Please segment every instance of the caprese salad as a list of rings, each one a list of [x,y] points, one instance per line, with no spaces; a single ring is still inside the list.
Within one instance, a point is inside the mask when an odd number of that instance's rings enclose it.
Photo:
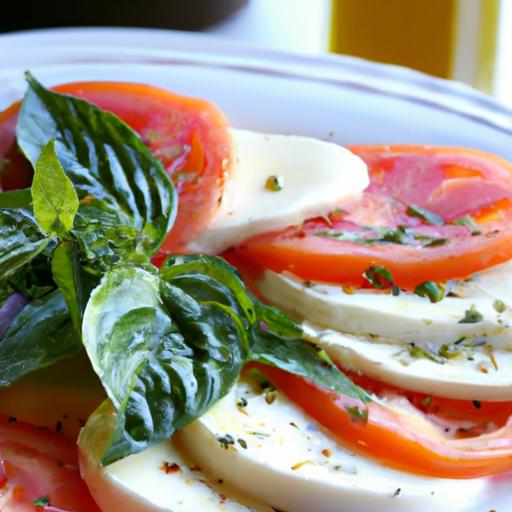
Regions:
[[[0,512],[154,512],[284,511],[355,512],[385,511],[502,512],[512,509],[512,165],[500,158],[471,149],[422,146],[355,146],[347,148],[307,137],[266,134],[230,128],[222,113],[205,101],[183,97],[148,85],[108,82],[73,83],[47,89],[28,73],[25,98],[0,115]]]

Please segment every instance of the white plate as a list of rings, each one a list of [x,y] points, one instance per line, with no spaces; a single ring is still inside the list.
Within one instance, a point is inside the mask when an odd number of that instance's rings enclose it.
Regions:
[[[151,83],[185,94],[207,98],[224,110],[234,126],[281,133],[307,134],[341,143],[420,143],[474,147],[496,153],[512,160],[512,111],[488,97],[464,85],[434,78],[403,68],[376,64],[353,58],[337,56],[310,57],[264,50],[227,42],[204,35],[169,31],[137,29],[59,29],[16,33],[0,36],[0,109],[19,97],[24,91],[23,71],[28,68],[47,85],[73,80],[125,80]]]
[[[47,85],[78,80],[115,80],[151,83],[180,93],[210,99],[227,114],[233,126],[280,133],[306,134],[343,143],[417,143],[473,147],[493,152],[512,160],[512,110],[462,84],[436,79],[404,68],[375,64],[358,59],[338,56],[307,57],[302,55],[274,52],[226,42],[209,36],[168,31],[132,29],[59,29],[0,35],[0,110],[22,96],[25,86],[22,72],[28,69]],[[499,510],[510,510],[510,476],[493,479],[492,496]],[[478,504],[474,512],[484,512]]]

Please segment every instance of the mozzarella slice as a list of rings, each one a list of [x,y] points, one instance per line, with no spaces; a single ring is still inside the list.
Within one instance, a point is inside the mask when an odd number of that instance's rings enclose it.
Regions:
[[[225,185],[221,204],[207,231],[189,246],[190,251],[218,253],[257,234],[299,224],[308,218],[326,214],[342,202],[359,194],[369,183],[366,165],[361,159],[346,149],[335,144],[308,137],[297,136],[275,135],[232,129],[233,154],[231,171]],[[283,184],[282,189],[278,191],[269,190],[266,186],[267,179],[272,176],[279,176]]]
[[[307,336],[325,350],[336,361],[344,367],[409,390],[458,399],[497,401],[512,399],[512,319],[510,307],[497,307],[496,302],[501,296],[510,303],[510,298],[500,291],[499,282],[506,284],[512,275],[512,266],[508,263],[481,273],[469,282],[461,282],[455,288],[458,297],[448,297],[434,304],[423,298],[407,293],[395,296],[370,290],[346,294],[340,286],[306,284],[293,276],[266,271],[258,284],[260,290],[269,302],[306,321],[303,325]],[[483,320],[475,323],[458,323],[472,306],[483,315]],[[442,357],[443,343],[454,356]]]
[[[508,486],[512,483],[512,476],[505,476],[501,479],[478,479],[458,481],[417,476],[393,470],[345,449],[293,404],[276,391],[274,402],[269,403],[253,383],[241,383],[235,392],[224,399],[206,414],[178,434],[186,451],[214,478],[220,478],[233,487],[280,510],[292,512],[365,512],[376,510],[383,512],[399,511],[430,512],[437,509],[446,512],[486,512],[493,509],[510,509],[512,501]],[[235,444],[223,443],[228,434]],[[239,405],[241,397],[248,403],[244,408]]]
[[[512,399],[512,352],[494,349],[492,355],[483,349],[475,348],[463,349],[461,356],[438,363],[424,357],[411,357],[410,353],[403,345],[388,343],[380,343],[357,336],[347,335],[335,330],[326,330],[310,323],[303,323],[306,336],[325,350],[328,355],[345,369],[356,371],[368,376],[404,389],[449,398],[468,400],[495,401],[506,401]]]
[[[482,292],[474,285],[482,286],[486,281],[488,275],[494,279],[494,270],[479,275],[475,283],[463,283],[459,286],[458,297],[447,297],[437,303],[431,303],[428,298],[419,297],[411,293],[402,293],[397,296],[372,290],[345,293],[341,286],[306,283],[290,274],[278,274],[267,270],[258,284],[259,289],[266,299],[275,305],[301,318],[306,318],[315,324],[357,335],[368,336],[377,336],[398,343],[408,343],[427,344],[437,348],[444,344],[450,344],[463,337],[470,339],[484,337],[486,342],[500,349],[512,349],[512,310],[506,308],[503,312],[496,308],[496,297],[491,294]],[[474,323],[459,323],[473,306],[483,317],[482,321]]]
[[[128,457],[105,467],[99,465],[98,460],[111,426],[112,413],[102,405],[89,419],[79,438],[79,448],[81,473],[89,488],[93,497],[103,512],[269,512],[273,512],[269,507],[246,504],[228,496],[224,486],[217,482],[208,481],[200,467],[185,460],[173,442],[167,441],[145,451]]]

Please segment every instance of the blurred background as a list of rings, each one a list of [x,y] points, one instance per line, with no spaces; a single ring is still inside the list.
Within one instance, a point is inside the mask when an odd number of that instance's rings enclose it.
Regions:
[[[73,26],[127,26],[150,27],[207,32],[221,37],[267,48],[316,54],[330,52],[352,55],[382,62],[408,66],[436,76],[463,81],[512,106],[512,0],[150,0],[90,0],[86,2],[53,1],[30,4],[30,17],[25,4],[10,4],[9,15],[0,18],[0,31],[4,32],[35,28]]]

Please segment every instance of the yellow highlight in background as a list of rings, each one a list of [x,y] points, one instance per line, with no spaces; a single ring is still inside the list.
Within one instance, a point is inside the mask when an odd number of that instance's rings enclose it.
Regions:
[[[411,67],[436,76],[460,80],[491,93],[493,86],[500,0],[332,0],[330,49],[335,52],[357,56],[377,61]]]

